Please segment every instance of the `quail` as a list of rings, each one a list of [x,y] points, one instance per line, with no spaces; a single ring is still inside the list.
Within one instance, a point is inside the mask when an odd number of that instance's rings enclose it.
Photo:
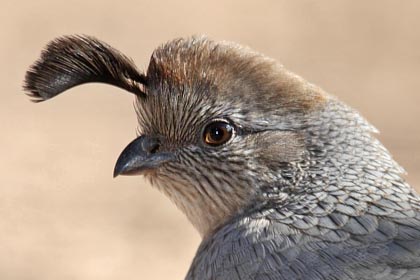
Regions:
[[[140,135],[126,147],[117,160],[114,175],[142,175],[174,202],[201,235],[202,240],[185,280],[283,279],[354,279],[363,280],[420,279],[420,197],[402,178],[403,170],[374,135],[377,131],[356,111],[321,89],[287,70],[278,62],[248,48],[229,42],[216,42],[203,36],[175,39],[159,47],[153,52],[146,72],[139,71],[128,57],[94,37],[73,35],[58,38],[49,43],[38,60],[30,68],[25,76],[24,89],[34,102],[47,100],[77,85],[94,82],[111,84],[134,94]]]

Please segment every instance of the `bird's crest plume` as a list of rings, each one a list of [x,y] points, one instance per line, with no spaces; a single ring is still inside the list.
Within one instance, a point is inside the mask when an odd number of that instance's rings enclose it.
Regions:
[[[65,36],[56,39],[49,43],[39,59],[30,68],[26,74],[24,85],[24,89],[34,102],[40,102],[51,98],[75,86],[87,83],[99,82],[113,85],[126,90],[139,96],[146,96],[143,87],[147,84],[146,76],[137,70],[132,60],[107,44],[91,36]]]

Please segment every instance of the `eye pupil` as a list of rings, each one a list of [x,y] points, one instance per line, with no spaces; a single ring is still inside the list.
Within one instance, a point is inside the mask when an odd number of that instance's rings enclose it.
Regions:
[[[223,130],[217,127],[216,127],[212,129],[211,132],[212,136],[211,134],[212,139],[216,141],[221,141],[219,140],[223,139],[223,134],[224,134]]]
[[[204,131],[204,142],[209,145],[216,146],[221,145],[227,142],[231,137],[233,133],[233,128],[229,123],[222,121],[216,121],[207,125],[207,126]]]

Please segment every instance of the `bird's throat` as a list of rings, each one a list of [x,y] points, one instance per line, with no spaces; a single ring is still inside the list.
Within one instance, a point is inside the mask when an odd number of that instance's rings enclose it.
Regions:
[[[204,193],[199,191],[194,187],[188,186],[172,181],[160,180],[156,180],[156,178],[150,178],[151,183],[168,196],[173,203],[186,215],[188,219],[197,230],[203,239],[215,232],[218,228],[224,224],[239,212],[247,203],[252,194],[238,194],[233,197],[232,193],[229,194],[217,192],[213,190],[208,190]]]

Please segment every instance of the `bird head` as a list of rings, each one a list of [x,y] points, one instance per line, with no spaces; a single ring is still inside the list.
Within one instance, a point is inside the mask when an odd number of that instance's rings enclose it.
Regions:
[[[275,61],[249,49],[229,42],[215,42],[204,37],[196,37],[173,40],[157,48],[152,55],[146,73],[139,72],[130,59],[108,45],[92,37],[84,36],[65,36],[52,41],[46,48],[39,59],[27,73],[24,88],[35,101],[42,101],[53,97],[74,86],[91,82],[102,82],[117,86],[135,94],[136,109],[139,125],[139,136],[124,149],[116,163],[114,175],[144,175],[173,201],[186,215],[203,237],[207,235],[236,215],[266,201],[265,197],[269,195],[268,186],[286,194],[293,191],[293,184],[287,183],[297,178],[287,178],[288,171],[308,161],[307,136],[308,117],[321,110],[329,97],[323,91],[287,70]]]

